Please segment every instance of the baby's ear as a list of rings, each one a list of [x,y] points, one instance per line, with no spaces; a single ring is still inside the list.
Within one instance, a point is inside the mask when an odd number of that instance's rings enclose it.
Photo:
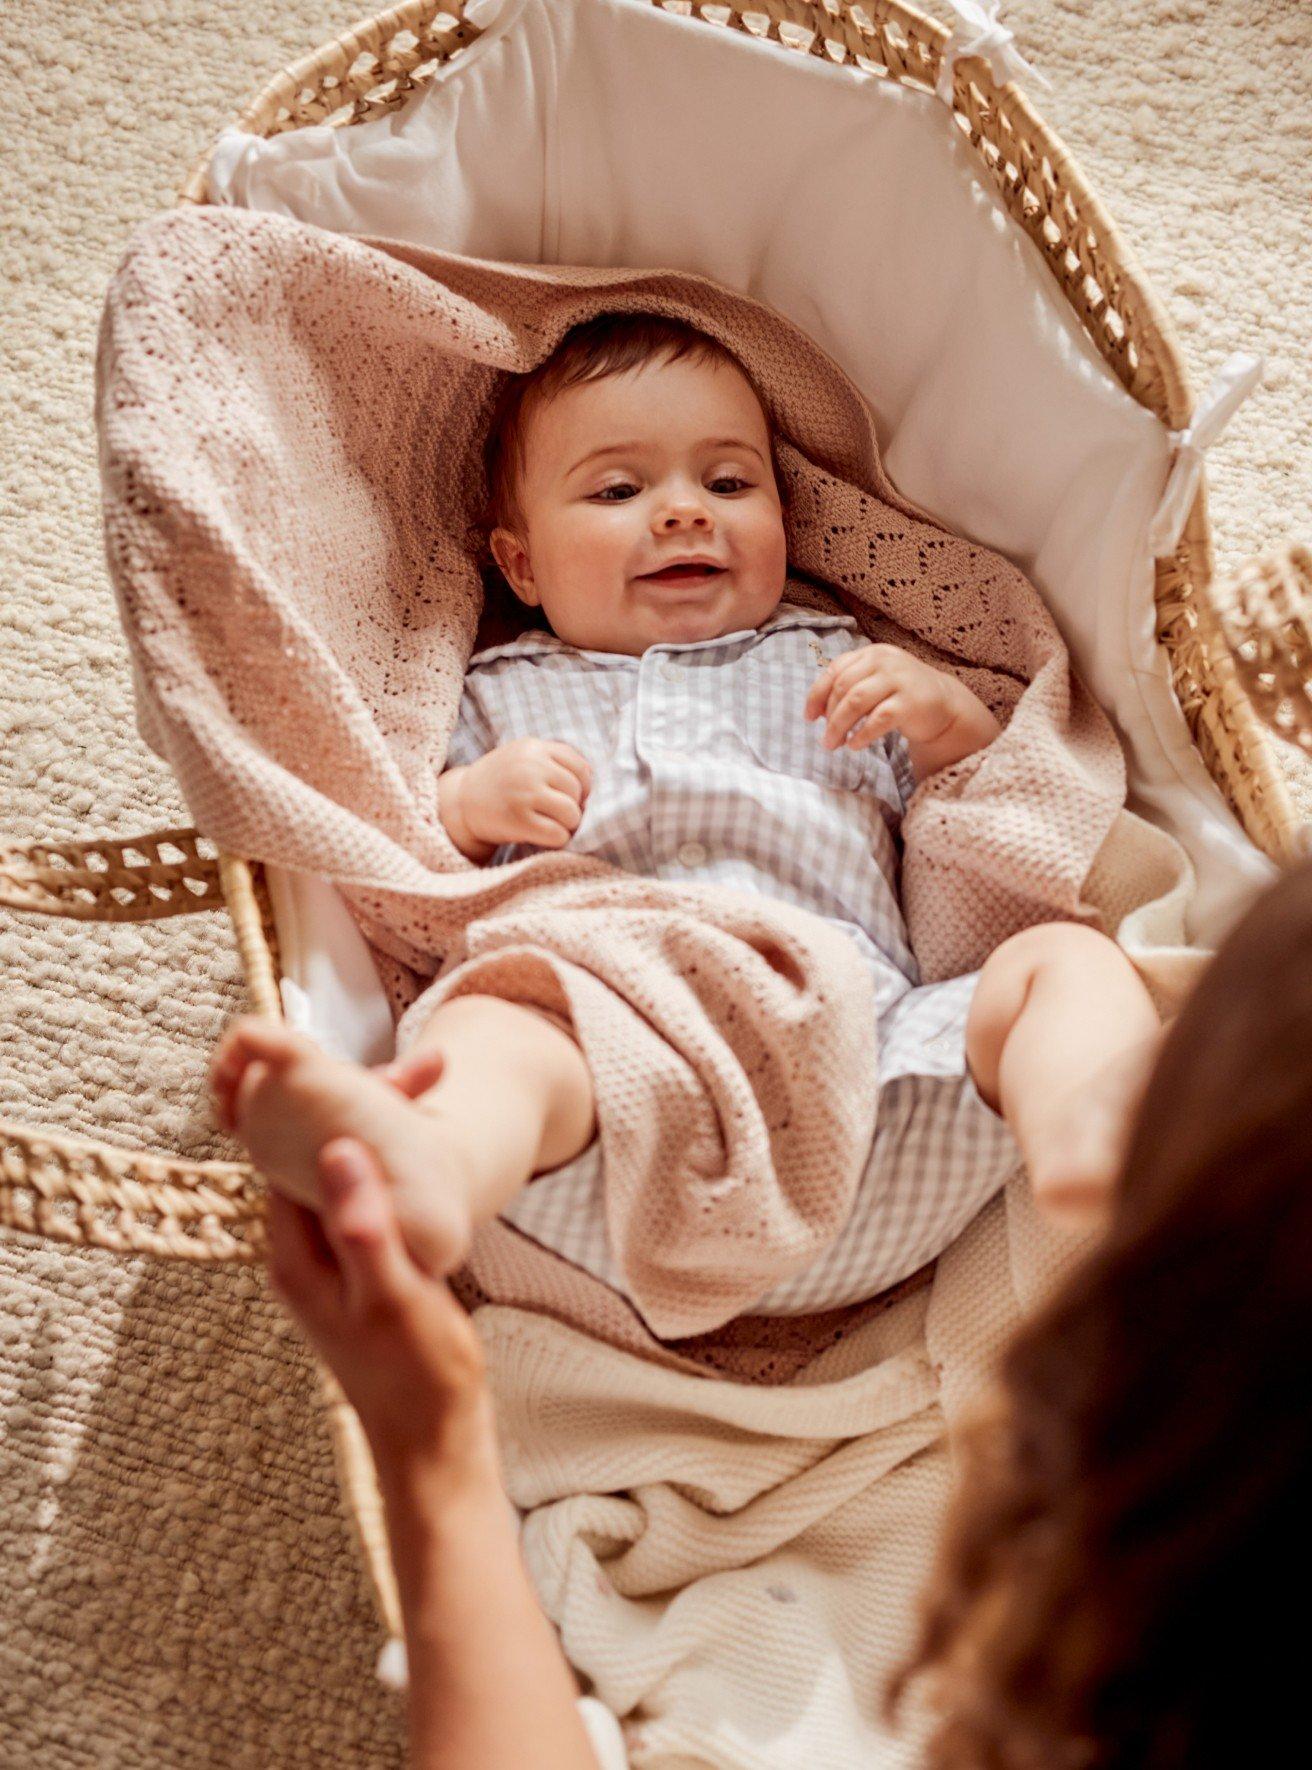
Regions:
[[[495,528],[489,538],[490,549],[504,577],[517,598],[529,606],[538,606],[539,598],[534,586],[528,552],[525,546],[511,531],[504,528]]]

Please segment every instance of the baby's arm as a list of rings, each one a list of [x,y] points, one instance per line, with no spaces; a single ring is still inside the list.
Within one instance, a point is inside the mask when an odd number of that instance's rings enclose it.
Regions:
[[[831,660],[813,684],[803,709],[808,720],[824,716],[827,726],[821,743],[830,750],[845,742],[856,751],[895,728],[905,737],[916,784],[989,744],[1003,728],[979,698],[955,677],[931,667],[897,647],[885,644],[860,645]],[[858,721],[863,721],[860,732],[849,736]]]
[[[579,826],[592,780],[589,763],[575,748],[561,741],[526,738],[502,743],[470,763],[445,769],[437,783],[439,815],[454,845],[475,864],[484,865],[501,843],[520,842],[551,848],[564,847]]]

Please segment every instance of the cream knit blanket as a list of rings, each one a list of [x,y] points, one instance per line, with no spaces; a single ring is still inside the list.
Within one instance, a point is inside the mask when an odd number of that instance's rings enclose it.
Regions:
[[[1116,927],[1145,897],[1099,896],[1089,878],[1101,851],[1132,848],[1143,827],[1124,810],[1123,756],[1107,720],[1080,681],[1038,593],[1013,565],[909,506],[883,473],[871,412],[846,374],[787,319],[697,275],[496,264],[390,242],[338,236],[270,214],[211,209],[163,214],[135,228],[104,305],[95,376],[107,558],[132,656],[141,734],[172,766],[198,826],[227,850],[333,879],[359,921],[402,1005],[429,977],[428,1003],[476,989],[570,1015],[594,1075],[609,1222],[630,1291],[661,1338],[708,1332],[815,1257],[844,1222],[872,1133],[878,1080],[873,1004],[842,932],[787,904],[627,875],[597,860],[552,850],[499,869],[473,868],[450,843],[437,815],[435,786],[479,627],[486,555],[472,521],[484,493],[479,444],[500,381],[543,360],[571,325],[606,309],[650,310],[686,319],[725,342],[757,378],[783,440],[791,597],[853,613],[869,638],[893,640],[964,679],[1005,722],[995,743],[923,784],[905,818],[903,896],[911,937],[927,981],[974,968],[1011,932],[1064,915]]]
[[[1018,1323],[1029,1280],[1040,1266],[1050,1276],[1083,1245],[1042,1225],[1021,1182],[992,1204],[940,1261],[935,1279],[835,1343],[791,1383],[762,1388],[654,1366],[532,1312],[488,1306],[477,1317],[496,1405],[507,1490],[524,1515],[521,1545],[536,1590],[586,1688],[622,1723],[623,1742],[603,1770],[910,1770],[922,1763],[927,1716],[914,1698],[894,1729],[880,1715],[885,1680],[909,1647],[952,1477],[951,1428],[1004,1335]]]

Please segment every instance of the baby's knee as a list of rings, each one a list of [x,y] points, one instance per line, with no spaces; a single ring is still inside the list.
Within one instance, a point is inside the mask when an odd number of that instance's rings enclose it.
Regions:
[[[1028,976],[1049,968],[1129,965],[1129,961],[1110,937],[1087,925],[1071,921],[1054,921],[1029,927],[1003,941],[989,957],[983,970]]]
[[[1087,975],[1109,965],[1130,967],[1113,940],[1086,925],[1065,921],[1037,924],[1007,938],[991,953],[982,968],[968,1018],[966,1032],[968,1053],[978,1053],[983,1061],[996,1054],[1035,986],[1055,977],[1068,979],[1074,974]]]

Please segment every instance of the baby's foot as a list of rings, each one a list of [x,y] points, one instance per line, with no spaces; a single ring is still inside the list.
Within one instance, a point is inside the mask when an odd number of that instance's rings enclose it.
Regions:
[[[1049,1217],[1071,1228],[1093,1228],[1105,1220],[1118,1184],[1140,1102],[1163,1036],[1162,1028],[1120,1054],[1053,1108],[1039,1150],[1031,1153],[1028,1165],[1036,1201]]]
[[[312,1209],[320,1206],[317,1163],[320,1148],[336,1136],[354,1136],[374,1151],[391,1184],[398,1221],[417,1262],[438,1277],[452,1270],[465,1256],[471,1235],[467,1154],[448,1124],[418,1107],[388,1081],[358,1065],[331,1057],[309,1039],[280,1023],[244,1017],[227,1030],[215,1054],[210,1077],[220,1122],[241,1137],[259,1170],[283,1191]]]

